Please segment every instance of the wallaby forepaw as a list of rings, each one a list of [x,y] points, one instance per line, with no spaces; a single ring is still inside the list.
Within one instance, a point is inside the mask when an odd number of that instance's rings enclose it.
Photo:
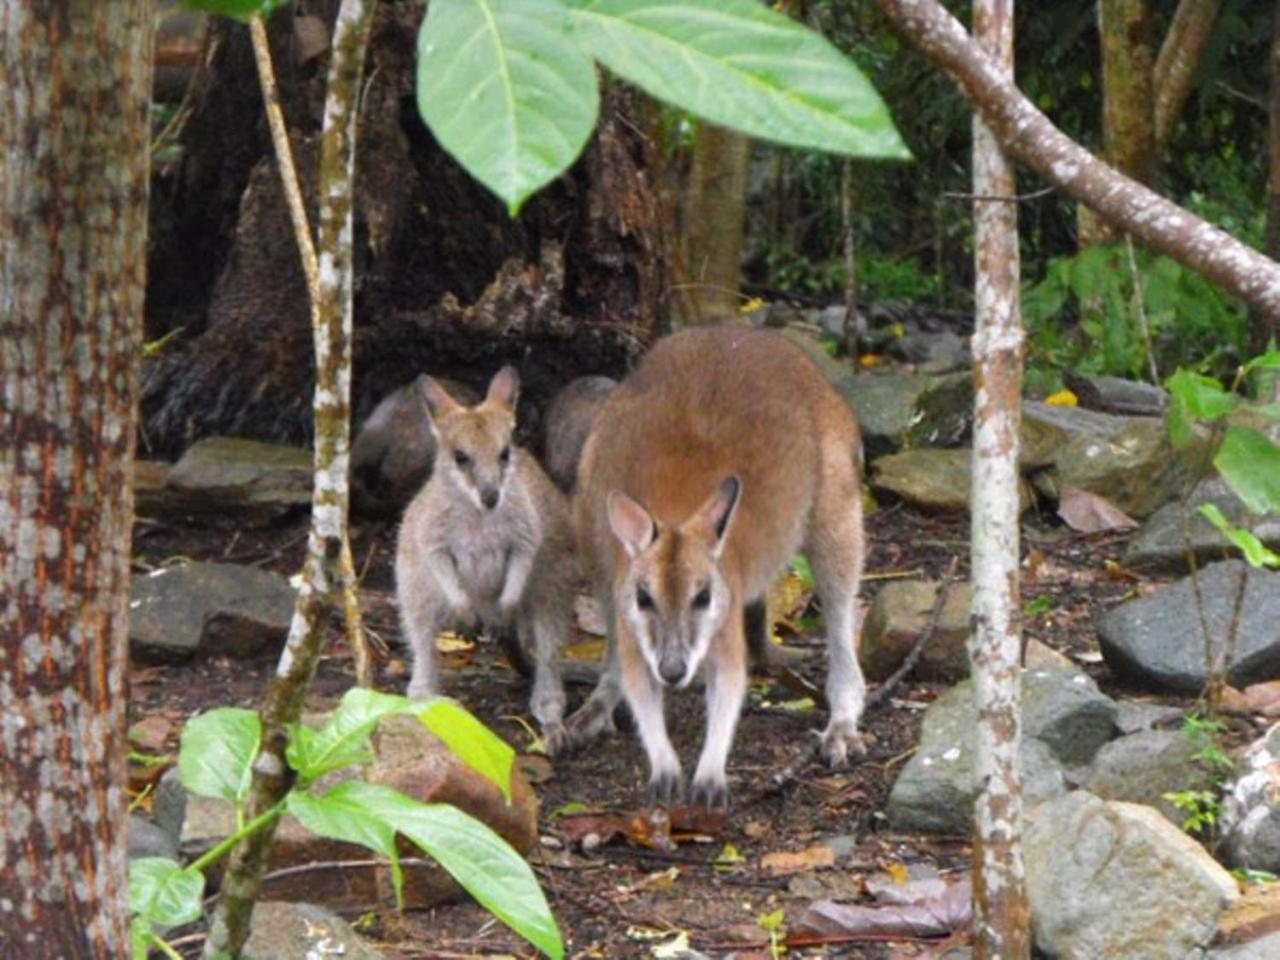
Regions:
[[[555,757],[566,751],[571,745],[568,733],[563,723],[552,723],[542,725],[542,738],[545,751],[549,757]]]
[[[730,791],[726,780],[722,778],[716,779],[709,778],[701,780],[694,779],[690,793],[690,802],[695,805],[703,805],[709,811],[728,808],[730,801]]]
[[[578,748],[589,743],[602,735],[611,734],[615,732],[612,708],[608,708],[601,702],[588,700],[565,722],[565,748]]]
[[[671,806],[682,794],[682,778],[679,771],[664,771],[660,773],[655,773],[650,779],[646,789],[646,799],[649,806]]]
[[[406,691],[406,696],[411,700],[422,700],[430,698],[434,696],[436,692],[433,684],[429,681],[416,679],[412,679],[410,682]]]
[[[820,736],[820,752],[831,768],[845,767],[851,758],[858,759],[866,756],[866,747],[858,732],[856,721],[833,718]]]

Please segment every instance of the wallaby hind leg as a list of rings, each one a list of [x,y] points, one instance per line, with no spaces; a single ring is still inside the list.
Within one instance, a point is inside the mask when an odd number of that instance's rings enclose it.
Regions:
[[[823,473],[806,551],[812,566],[826,624],[828,660],[827,696],[830,712],[829,723],[821,735],[821,749],[831,766],[844,765],[851,750],[858,756],[866,752],[857,730],[866,699],[866,685],[857,657],[856,604],[864,560],[864,540],[861,495],[851,450],[823,450]]]
[[[568,739],[563,720],[566,699],[558,662],[558,652],[569,631],[567,605],[551,603],[533,611],[531,627],[532,645],[525,641],[523,646],[534,651],[535,662],[533,687],[530,704],[531,712],[540,725],[548,754],[554,756],[565,748]],[[522,628],[522,633],[530,632]]]

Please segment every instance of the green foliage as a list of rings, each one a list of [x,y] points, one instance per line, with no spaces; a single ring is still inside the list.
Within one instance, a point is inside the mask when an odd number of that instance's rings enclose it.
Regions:
[[[1225,537],[1240,550],[1249,564],[1256,568],[1268,567],[1273,568],[1280,568],[1280,555],[1270,549],[1264,544],[1250,531],[1233,526],[1213,503],[1206,503],[1198,506],[1198,512],[1208,520]]]
[[[254,14],[260,14],[265,18],[289,0],[182,0],[185,6],[210,13],[230,17],[234,19],[247,22]]]
[[[531,193],[566,169],[579,153],[594,124],[598,107],[593,58],[654,96],[698,116],[767,139],[798,146],[870,157],[904,159],[910,157],[878,96],[862,72],[818,34],[755,0],[432,0],[419,37],[417,92],[420,113],[442,146],[504,202],[513,216]]]
[[[280,804],[246,824],[239,821],[238,831],[187,868],[159,857],[135,862],[130,873],[131,945],[135,960],[144,960],[149,947],[176,956],[154,929],[191,922],[201,917],[205,867],[287,811],[314,833],[364,846],[389,859],[398,903],[402,895],[402,877],[395,846],[395,836],[400,833],[440,863],[486,908],[550,957],[563,958],[563,945],[554,919],[529,865],[485,824],[448,805],[422,803],[392,789],[358,780],[346,781],[320,795],[311,789],[322,775],[369,759],[367,744],[377,724],[388,715],[414,713],[467,763],[501,787],[508,799],[513,752],[461,706],[451,701],[420,701],[353,688],[319,729],[295,726],[286,745],[285,758],[296,774],[295,785]],[[185,785],[195,793],[232,801],[240,813],[261,739],[261,722],[254,712],[226,707],[192,718],[182,735],[178,766]]]
[[[1215,828],[1222,814],[1222,804],[1217,792],[1213,790],[1190,790],[1164,793],[1163,798],[1188,815],[1181,825],[1183,830],[1190,833],[1203,834]]]
[[[418,715],[422,723],[448,746],[450,750],[472,768],[492,782],[502,793],[507,803],[511,804],[511,770],[515,757],[515,750],[455,701],[439,697]]]
[[[178,765],[180,777],[185,788],[197,795],[228,800],[235,804],[238,811],[242,806],[250,786],[252,762],[258,754],[261,738],[261,720],[256,712],[240,708],[220,708],[194,717],[188,722],[181,735]]]
[[[1280,513],[1280,449],[1264,434],[1252,428],[1233,425],[1228,427],[1214,462],[1224,479],[1250,510],[1259,513]]]
[[[769,952],[772,960],[779,960],[787,954],[786,944],[785,911],[782,907],[772,912],[757,917],[757,924],[769,935]]]
[[[1144,376],[1148,367],[1146,349],[1135,304],[1133,274],[1123,246],[1098,246],[1051,261],[1043,279],[1023,290],[1023,314],[1029,332],[1030,363],[1046,368],[1123,376]],[[1240,354],[1247,339],[1247,314],[1243,306],[1194,273],[1166,257],[1135,251],[1143,304],[1159,368],[1177,367],[1220,368]]]
[[[1207,835],[1214,830],[1222,815],[1221,789],[1234,765],[1221,746],[1221,737],[1225,727],[1219,721],[1197,714],[1190,714],[1184,720],[1181,734],[1197,748],[1193,759],[1210,777],[1212,789],[1175,791],[1162,794],[1163,798],[1188,815],[1182,825],[1184,831]]]

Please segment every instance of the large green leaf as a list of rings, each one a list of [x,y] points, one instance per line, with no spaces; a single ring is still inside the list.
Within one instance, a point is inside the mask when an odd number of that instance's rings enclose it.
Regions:
[[[448,746],[453,753],[474,770],[494,783],[502,792],[509,805],[511,801],[511,771],[516,751],[456,701],[442,698],[432,703],[418,715],[422,723]]]
[[[1208,502],[1197,507],[1198,512],[1208,520],[1232,543],[1240,550],[1249,564],[1256,568],[1280,568],[1280,555],[1265,545],[1257,536],[1247,529],[1236,527],[1228,521],[1216,505]]]
[[[371,816],[362,795],[371,786],[363,781],[345,781],[320,796],[294,791],[288,795],[286,805],[289,812],[311,831],[322,836],[361,845],[387,857],[390,862],[397,904],[402,904],[402,874],[394,844],[395,828],[381,817]],[[389,789],[377,786],[377,790]]]
[[[529,865],[509,844],[483,823],[453,807],[439,804],[425,805],[390,788],[353,781],[348,797],[358,799],[366,815],[381,818],[439,862],[481,905],[545,953],[558,960],[565,954],[561,936],[544,896]]]
[[[1166,379],[1165,385],[1172,395],[1168,416],[1168,424],[1171,441],[1175,449],[1182,449],[1190,441],[1194,421],[1215,421],[1235,409],[1239,400],[1235,395],[1224,390],[1218,380],[1190,371],[1180,369]]]
[[[877,158],[909,159],[910,155],[893,124],[886,107],[862,71],[819,34],[754,0],[568,0],[574,27],[596,58],[611,70],[656,97],[710,121],[788,145]]]
[[[300,725],[291,729],[290,740],[286,747],[286,760],[298,774],[300,783],[304,786],[333,770],[368,760],[366,744],[374,728],[383,718],[423,707],[402,696],[382,693],[362,688],[352,688],[343,697],[339,704],[319,730]]]
[[[181,736],[178,763],[179,773],[183,784],[190,792],[203,796],[225,799],[238,805],[243,802],[250,784],[252,764],[259,750],[262,729],[259,715],[251,710],[230,707],[216,709],[193,717],[186,725]]]
[[[1243,426],[1229,426],[1213,462],[1223,478],[1249,509],[1257,513],[1280,513],[1280,448],[1261,432]]]
[[[166,858],[150,857],[133,860],[129,865],[129,908],[150,924],[174,926],[192,922],[200,918],[203,912],[204,877],[201,872],[184,868],[179,864]]]
[[[559,0],[431,0],[418,38],[417,99],[420,113],[442,146],[469,172],[502,199],[513,217],[529,195],[564,171],[581,152],[593,128],[598,110],[597,82],[590,55],[571,37],[567,12]]]
[[[1272,351],[1253,358],[1246,363],[1243,368],[1243,372],[1247,373],[1257,369],[1280,371],[1280,351]]]
[[[242,21],[247,21],[255,14],[261,14],[264,18],[269,16],[274,10],[289,0],[183,0],[184,5],[194,9],[229,17]]]

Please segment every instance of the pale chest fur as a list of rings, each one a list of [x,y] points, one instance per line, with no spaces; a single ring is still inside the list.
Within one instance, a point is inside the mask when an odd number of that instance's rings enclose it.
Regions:
[[[459,584],[478,607],[495,605],[506,581],[508,566],[513,553],[523,550],[536,549],[541,537],[539,518],[526,499],[514,490],[510,491],[496,510],[480,510],[471,508],[469,504],[454,504],[440,530],[454,564]]]

